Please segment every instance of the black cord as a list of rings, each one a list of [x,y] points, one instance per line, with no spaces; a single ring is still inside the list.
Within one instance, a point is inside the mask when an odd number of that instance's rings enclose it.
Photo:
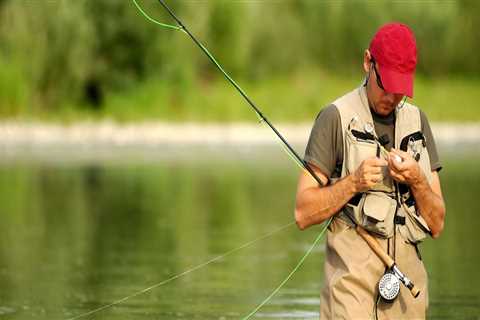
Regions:
[[[397,234],[396,229],[396,225],[394,222],[394,229],[393,246],[393,258],[395,262],[396,260],[396,232]]]
[[[375,320],[378,320],[378,304],[380,300],[381,296],[380,298],[380,293],[378,292],[376,297],[374,312]]]

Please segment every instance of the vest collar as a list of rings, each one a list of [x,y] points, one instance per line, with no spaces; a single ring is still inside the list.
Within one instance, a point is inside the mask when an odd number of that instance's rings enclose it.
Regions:
[[[375,127],[371,111],[369,106],[368,99],[365,86],[360,86],[357,91],[358,91],[359,99],[360,100],[359,107],[360,107],[358,111],[360,113],[360,117],[373,128],[373,134],[378,138],[375,131]]]

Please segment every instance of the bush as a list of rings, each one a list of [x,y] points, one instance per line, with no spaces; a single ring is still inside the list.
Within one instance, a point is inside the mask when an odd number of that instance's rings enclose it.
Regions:
[[[0,0],[0,114],[5,116],[26,112],[51,113],[69,104],[81,109],[87,106],[101,108],[106,95],[130,90],[153,77],[179,93],[172,103],[182,104],[182,94],[193,85],[206,85],[221,76],[185,35],[177,31],[163,29],[147,21],[139,14],[131,1],[106,0],[60,1],[30,1]],[[441,75],[456,75],[477,77],[480,70],[480,60],[477,54],[480,44],[479,1],[465,0],[456,2],[434,1],[423,2],[359,1],[281,1],[237,2],[226,0],[212,1],[168,1],[174,10],[235,78],[241,80],[258,81],[296,73],[311,67],[333,73],[348,74],[359,70],[363,52],[376,29],[385,22],[394,20],[408,23],[416,33],[419,50],[418,73],[426,77]],[[150,15],[167,23],[174,23],[156,1],[138,0]]]

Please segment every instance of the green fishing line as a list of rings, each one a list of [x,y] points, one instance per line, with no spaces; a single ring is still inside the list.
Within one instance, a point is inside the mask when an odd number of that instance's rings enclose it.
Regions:
[[[318,243],[324,234],[333,218],[331,217],[324,225],[322,230],[313,243],[297,264],[292,270],[288,276],[273,290],[271,294],[264,299],[259,305],[252,310],[249,314],[242,318],[242,320],[247,320],[251,318],[255,314],[266,304],[270,301],[273,297],[292,277],[304,263],[305,259],[309,256],[311,252]]]
[[[163,27],[172,29],[177,30],[181,30],[182,28],[178,26],[171,25],[160,22],[149,16],[140,6],[137,2],[136,0],[132,0],[135,5],[140,13],[148,20],[154,23]]]

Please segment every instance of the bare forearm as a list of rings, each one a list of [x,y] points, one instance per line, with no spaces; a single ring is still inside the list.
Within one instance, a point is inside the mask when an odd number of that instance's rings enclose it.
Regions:
[[[445,207],[443,199],[433,191],[431,187],[425,177],[423,176],[418,182],[411,185],[411,190],[414,196],[416,202],[416,206],[423,218],[424,218],[430,229],[434,238],[438,237],[442,230],[443,230],[445,213]]]
[[[354,196],[356,192],[354,180],[354,176],[350,175],[327,187],[312,187],[302,191],[301,196],[297,198],[295,213],[297,224],[300,229],[304,229],[312,225],[321,223],[335,214]]]

